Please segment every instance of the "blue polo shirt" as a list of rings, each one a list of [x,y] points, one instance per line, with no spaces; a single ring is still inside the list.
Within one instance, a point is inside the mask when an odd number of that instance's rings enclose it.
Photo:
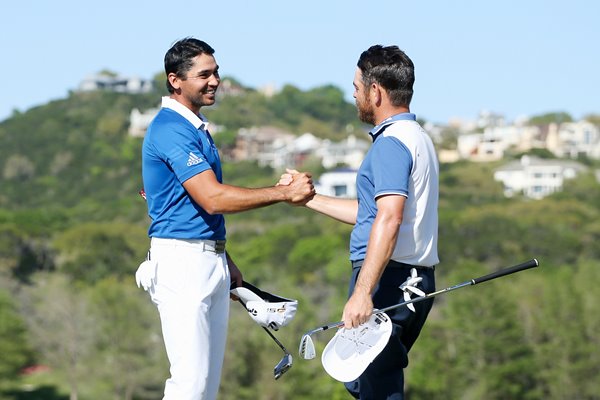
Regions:
[[[406,197],[402,223],[399,229],[398,239],[391,260],[413,265],[432,266],[439,262],[437,253],[439,169],[436,153],[431,139],[416,121],[415,115],[411,113],[402,113],[389,118],[372,129],[370,133],[374,141],[366,155],[358,171],[356,181],[358,206],[357,221],[351,235],[350,244],[350,259],[354,261],[364,259],[367,252],[367,246],[374,221],[377,214],[377,199],[384,195],[397,195]]]
[[[222,171],[218,151],[208,131],[206,121],[175,100],[165,97],[160,111],[150,124],[144,139],[142,151],[142,173],[144,189],[146,194],[149,215],[152,220],[148,231],[149,237],[184,239],[201,239],[218,240],[225,239],[225,223],[223,214],[210,215],[197,204],[185,190],[182,184],[193,176],[212,168],[218,181],[222,183]]]

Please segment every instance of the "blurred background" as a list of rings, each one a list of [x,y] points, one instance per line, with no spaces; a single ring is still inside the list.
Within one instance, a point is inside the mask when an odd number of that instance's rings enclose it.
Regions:
[[[50,3],[29,0],[0,6],[7,22],[0,27],[5,91],[0,103],[0,400],[160,399],[168,370],[156,309],[135,282],[134,273],[149,247],[147,209],[141,197],[140,151],[145,130],[166,93],[161,61],[170,44],[184,36],[197,36],[215,47],[223,78],[216,106],[204,109],[223,159],[225,183],[250,187],[272,186],[287,166],[313,172],[320,193],[353,198],[355,171],[369,146],[368,128],[357,120],[351,84],[359,53],[374,43],[400,45],[415,62],[417,78],[412,109],[434,140],[440,161],[440,261],[436,285],[441,288],[537,257],[541,267],[436,298],[432,313],[412,352],[406,375],[406,399],[598,399],[600,391],[600,314],[597,290],[600,278],[600,106],[597,100],[599,55],[588,45],[600,37],[597,5],[577,0],[567,7],[555,1],[515,2],[433,2],[417,5],[406,2],[309,1],[291,5],[268,1],[253,3],[229,0],[218,4],[186,1],[168,7],[156,1],[84,5],[63,0]],[[275,382],[272,370],[283,354],[242,308],[233,303],[220,399],[349,399],[342,385],[326,375],[318,359],[307,361],[296,355],[301,335],[311,328],[340,319],[349,276],[348,241],[351,228],[299,208],[283,204],[227,217],[228,250],[248,281],[273,293],[300,300],[295,321],[275,334],[295,357],[292,369]],[[333,333],[323,332],[314,337],[319,355]]]

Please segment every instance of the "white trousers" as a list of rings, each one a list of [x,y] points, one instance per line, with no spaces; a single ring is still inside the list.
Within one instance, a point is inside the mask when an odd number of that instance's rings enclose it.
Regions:
[[[229,303],[230,276],[225,255],[203,250],[204,246],[198,241],[153,238],[151,244],[151,260],[157,262],[156,284],[150,294],[159,311],[164,342],[170,365],[170,377],[166,382],[163,400],[212,400],[216,399],[220,381],[226,343]]]

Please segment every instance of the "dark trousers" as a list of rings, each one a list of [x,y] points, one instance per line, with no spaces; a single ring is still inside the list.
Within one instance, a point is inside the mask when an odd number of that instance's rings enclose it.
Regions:
[[[404,400],[404,379],[403,370],[408,364],[408,353],[419,335],[433,304],[433,298],[413,303],[417,312],[412,312],[405,305],[385,313],[390,317],[393,328],[389,342],[383,350],[374,360],[357,380],[345,384],[346,388],[356,399],[367,400]],[[412,266],[390,261],[383,274],[373,296],[374,307],[379,309],[403,302],[403,291],[398,288],[409,277]],[[418,275],[424,279],[416,286],[426,293],[435,292],[435,285],[434,268],[424,267],[417,267]],[[362,261],[354,261],[353,266],[353,272],[349,287],[349,296],[351,295],[360,272]]]

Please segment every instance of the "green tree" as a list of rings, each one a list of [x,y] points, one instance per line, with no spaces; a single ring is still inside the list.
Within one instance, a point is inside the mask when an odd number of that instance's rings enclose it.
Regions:
[[[89,360],[94,355],[92,351],[96,340],[94,320],[89,311],[89,302],[80,289],[67,277],[58,273],[38,273],[35,277],[33,285],[24,289],[21,297],[22,313],[27,323],[33,346],[38,350],[39,361],[49,366],[60,378],[59,382],[64,382],[68,387],[70,394],[70,400],[78,400],[81,392],[81,386],[85,386],[87,379],[92,368]]]
[[[27,339],[27,333],[25,324],[14,301],[14,297],[7,290],[0,288],[0,355],[0,388],[5,384],[18,380],[21,369],[27,365],[32,359],[32,352]]]
[[[143,258],[145,252],[139,250],[148,243],[144,229],[126,224],[112,223],[98,224],[94,222],[73,227],[59,234],[53,243],[57,253],[57,268],[77,280],[92,283],[111,275],[120,276],[131,276]]]
[[[23,282],[27,282],[31,274],[38,271],[51,269],[52,265],[52,259],[47,244],[46,238],[27,234],[13,223],[6,223],[4,224],[0,222],[0,273],[7,273]]]
[[[340,249],[344,248],[345,241],[341,237],[334,235],[318,235],[297,240],[294,246],[289,253],[289,263],[296,266],[303,273],[300,277],[302,282],[313,282],[323,279],[325,271],[324,267]]]
[[[510,289],[520,277],[514,277],[513,282],[500,280],[461,290],[435,300],[434,313],[412,351],[411,360],[407,382],[409,393],[417,399],[437,398],[466,399],[542,399],[540,391],[536,390],[536,361],[530,346],[525,339],[525,327],[520,320],[517,298]],[[487,273],[486,269],[480,264],[466,262],[465,268],[451,273],[441,286],[445,287]]]
[[[566,265],[547,271],[545,280],[537,283],[536,297],[540,297],[533,306],[537,308],[530,312],[533,324],[533,332],[535,336],[535,350],[539,364],[539,374],[543,382],[542,388],[546,398],[597,399],[600,386],[596,378],[600,370],[600,358],[597,353],[598,337],[596,329],[600,328],[600,320],[597,300],[592,293],[600,280],[600,265],[597,260],[574,265]]]
[[[584,117],[585,120],[597,126],[600,126],[600,114],[596,113],[592,113],[594,114],[589,114]]]
[[[111,397],[115,399],[130,400],[137,398],[159,398],[162,393],[165,378],[168,374],[167,368],[168,364],[164,352],[157,311],[150,301],[147,293],[136,287],[133,279],[118,280],[113,276],[100,281],[89,290],[90,306],[90,314],[94,316],[95,324],[96,347],[94,351],[93,379],[87,379],[94,382],[94,398]]]
[[[563,112],[550,112],[552,113],[547,113],[531,117],[528,122],[531,125],[546,125],[552,123],[560,124],[566,122],[570,122],[574,121],[570,114]]]

